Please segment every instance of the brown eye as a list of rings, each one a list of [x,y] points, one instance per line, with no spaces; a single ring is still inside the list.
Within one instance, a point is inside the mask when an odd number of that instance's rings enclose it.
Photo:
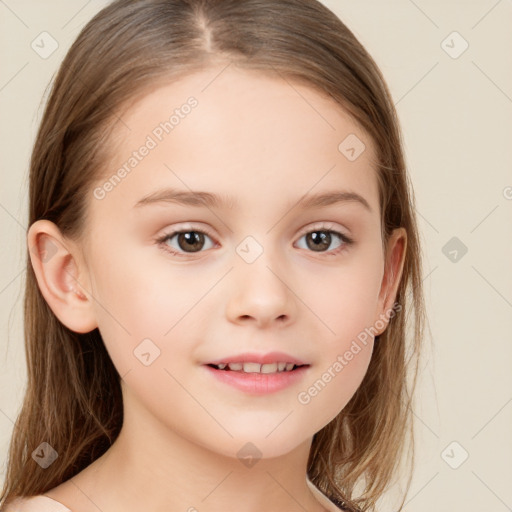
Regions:
[[[318,253],[327,253],[331,255],[335,254],[342,250],[347,246],[353,243],[352,239],[345,235],[336,231],[325,229],[317,229],[305,233],[301,238],[305,238],[306,242],[306,246],[305,248]],[[329,249],[336,239],[341,240],[336,247]]]
[[[195,252],[199,251],[204,243],[204,236],[202,233],[194,231],[187,232],[183,232],[178,234],[177,240],[179,247],[185,251],[192,250],[189,252]]]
[[[206,241],[212,238],[206,233],[199,230],[192,230],[187,230],[176,231],[162,236],[158,241],[165,249],[175,255],[182,256],[185,254],[191,254],[199,252],[204,249]],[[215,245],[210,241],[210,247],[206,247],[206,248],[210,248]]]
[[[308,247],[315,251],[321,251],[326,249],[330,246],[331,242],[331,236],[329,232],[323,231],[314,231],[306,235],[306,239]]]

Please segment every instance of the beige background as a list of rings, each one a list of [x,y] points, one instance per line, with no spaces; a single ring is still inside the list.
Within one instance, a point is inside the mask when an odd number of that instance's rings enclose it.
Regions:
[[[374,57],[388,81],[402,123],[406,155],[415,191],[425,254],[424,279],[432,337],[431,349],[427,350],[415,413],[418,440],[417,466],[405,512],[512,510],[512,333],[512,55],[512,3],[506,0],[453,1],[397,0],[392,2],[335,0],[323,0],[344,21]],[[22,398],[26,375],[23,340],[22,315],[27,207],[27,171],[31,146],[41,114],[41,101],[47,85],[78,31],[107,2],[56,0],[42,2],[5,0],[0,1],[0,127],[1,153],[0,223],[3,242],[0,246],[0,478],[4,475],[8,442]],[[30,46],[42,31],[49,31],[60,47],[44,60]],[[452,245],[442,250],[453,236],[467,247],[466,255]],[[381,511],[391,510],[391,493],[382,503]],[[459,57],[453,58],[463,47],[465,40],[470,45]]]

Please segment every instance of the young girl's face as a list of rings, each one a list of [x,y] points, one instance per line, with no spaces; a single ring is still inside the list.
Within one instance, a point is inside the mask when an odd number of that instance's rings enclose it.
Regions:
[[[275,76],[229,68],[207,70],[150,91],[122,115],[111,142],[113,161],[88,197],[88,225],[78,280],[87,297],[79,307],[94,320],[122,380],[126,422],[143,435],[163,431],[233,458],[250,441],[264,458],[284,454],[313,436],[342,410],[361,383],[372,355],[373,341],[369,328],[383,332],[383,319],[393,301],[393,282],[385,279],[385,256],[382,246],[375,155],[372,141],[335,102],[306,87]],[[250,353],[263,356],[276,351],[286,355],[270,356],[270,362],[298,361],[309,365],[297,372],[270,376],[268,389],[256,375],[254,387],[241,377],[233,384],[223,379],[228,370],[214,370],[206,364],[231,359],[254,360],[241,354]],[[400,272],[399,243],[394,244],[395,280]]]

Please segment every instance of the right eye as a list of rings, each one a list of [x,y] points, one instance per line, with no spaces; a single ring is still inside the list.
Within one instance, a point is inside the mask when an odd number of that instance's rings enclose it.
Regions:
[[[210,239],[210,235],[205,231],[197,229],[187,229],[185,230],[177,230],[163,235],[157,239],[157,243],[165,250],[174,255],[181,256],[200,252],[205,243],[205,236]],[[169,243],[175,239],[175,245],[170,247]],[[215,245],[213,243],[210,248]]]

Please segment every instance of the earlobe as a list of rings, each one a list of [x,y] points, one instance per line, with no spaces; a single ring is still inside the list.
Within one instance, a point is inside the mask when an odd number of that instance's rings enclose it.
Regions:
[[[402,275],[404,266],[407,247],[407,233],[405,228],[397,228],[391,234],[388,241],[385,260],[385,268],[379,296],[379,314],[378,318],[385,323],[385,326],[379,334],[385,331],[390,319],[393,315],[393,309]]]
[[[61,323],[74,332],[83,333],[92,331],[97,325],[91,298],[85,293],[84,287],[88,281],[85,268],[79,266],[78,254],[74,245],[62,235],[59,229],[53,222],[46,220],[38,220],[30,226],[27,236],[27,243],[30,257],[39,288],[44,298]]]

